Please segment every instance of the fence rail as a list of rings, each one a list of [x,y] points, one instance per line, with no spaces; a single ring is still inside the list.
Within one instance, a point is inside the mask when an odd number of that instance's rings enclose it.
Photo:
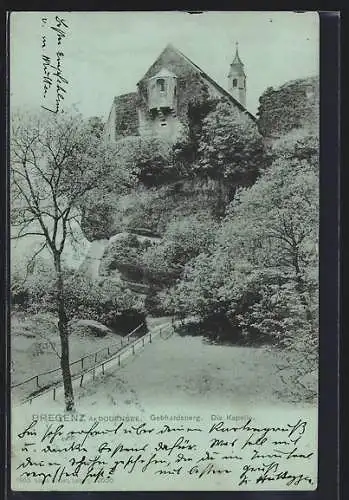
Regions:
[[[69,363],[69,365],[72,370],[72,376],[76,374],[75,366],[83,370],[87,368],[89,364],[95,365],[99,359],[100,362],[103,353],[105,357],[111,356],[112,355],[129,343],[131,338],[145,323],[143,322],[128,334],[124,337],[121,337],[120,341],[112,343],[110,346],[101,348],[101,349],[85,355],[78,359]],[[11,385],[11,389],[19,387],[31,382],[35,381],[36,389],[46,385],[43,381],[44,378],[55,373],[61,374],[61,368],[56,368],[35,375],[18,383]]]
[[[121,366],[122,357],[126,355],[130,350],[134,356],[136,353],[136,346],[141,343],[143,348],[146,343],[152,343],[154,337],[157,333],[161,338],[166,339],[163,335],[172,325],[160,326],[157,332],[148,331],[142,336],[130,341],[131,337],[145,323],[142,323],[134,330],[123,339],[128,339],[119,347],[121,348],[108,357],[95,363],[87,369],[74,374],[72,372],[72,383],[80,379],[79,386],[81,387],[86,376],[92,373],[92,379],[94,380],[98,371],[104,375],[106,365],[117,360],[117,366]],[[22,385],[29,381],[36,380],[37,384],[36,390],[23,399],[22,398],[22,403],[29,402],[31,403],[33,399],[52,391],[54,401],[56,398],[56,391],[62,384],[62,379],[60,375],[59,380],[49,382],[46,386],[38,385],[37,377],[50,373],[57,370],[51,370],[50,372],[46,372],[43,374],[39,374],[17,385]]]

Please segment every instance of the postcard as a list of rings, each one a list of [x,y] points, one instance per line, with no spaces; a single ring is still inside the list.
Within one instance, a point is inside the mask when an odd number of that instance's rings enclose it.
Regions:
[[[11,488],[15,491],[313,491],[318,483],[319,193],[319,18],[316,12],[54,12],[11,12],[10,21],[11,366]]]

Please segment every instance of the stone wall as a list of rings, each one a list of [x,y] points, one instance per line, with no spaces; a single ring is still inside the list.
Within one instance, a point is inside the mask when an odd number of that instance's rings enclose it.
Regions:
[[[115,112],[115,103],[113,102],[109,115],[104,127],[104,140],[107,144],[111,144],[115,143],[116,139],[115,121],[116,117]]]
[[[159,113],[152,118],[149,113],[145,112],[143,108],[138,110],[139,130],[139,135],[144,136],[153,136],[163,138],[173,142],[177,141],[185,129],[184,125],[180,122],[175,113],[169,113],[165,115]]]
[[[128,94],[122,95],[115,98],[113,105],[115,109],[114,119],[115,133],[116,139],[127,136],[134,135],[138,135],[138,125],[137,102],[137,93],[133,92]]]
[[[297,128],[309,128],[317,131],[319,124],[319,81],[317,77],[312,78],[296,80],[286,84],[277,89],[270,88],[265,91],[260,98],[260,104],[258,114],[258,126],[261,134],[267,137],[272,137],[277,138],[290,131]]]

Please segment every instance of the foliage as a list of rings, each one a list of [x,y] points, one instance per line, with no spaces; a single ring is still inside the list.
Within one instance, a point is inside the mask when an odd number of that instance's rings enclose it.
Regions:
[[[161,295],[162,300],[165,310],[173,314],[183,317],[192,315],[197,316],[203,320],[215,316],[224,315],[228,305],[220,293],[220,289],[224,284],[226,279],[232,278],[225,275],[225,263],[215,258],[215,254],[203,253],[188,263],[185,269],[183,277],[176,285],[168,290],[164,290]]]
[[[15,265],[11,262],[11,304],[17,306],[23,310],[36,310],[41,304],[43,309],[48,308],[48,301],[52,308],[53,293],[55,285],[55,274],[52,266],[48,266],[46,262],[37,258],[36,262],[32,261],[28,261],[23,265]],[[52,296],[51,300],[47,301],[48,295]]]
[[[318,172],[319,158],[319,140],[318,133],[308,129],[294,129],[273,142],[270,153],[272,158],[275,160],[279,158],[287,159],[292,161],[296,160],[301,161],[306,161],[309,165],[313,166],[315,172]]]
[[[128,289],[126,285],[119,280],[105,278],[97,282],[90,279],[83,275],[76,273],[66,280],[65,285],[65,305],[69,319],[89,319],[98,321],[110,327],[117,325],[119,317],[126,311],[142,312],[142,307],[140,299]]]
[[[198,156],[199,145],[202,133],[204,119],[216,108],[219,99],[210,99],[207,95],[199,97],[199,96],[192,97],[188,102],[187,107],[187,115],[186,119],[188,132],[187,137],[180,139],[173,147],[174,163],[181,172],[183,177],[192,177],[195,172],[193,166],[197,160]]]
[[[189,262],[185,269],[184,278],[171,289],[163,293],[162,299],[165,307],[173,313],[183,315],[195,315],[205,320],[212,318],[228,318],[233,328],[238,328],[242,334],[271,337],[285,344],[300,339],[312,338],[317,330],[317,299],[318,279],[317,275],[318,253],[317,248],[318,232],[318,176],[312,161],[307,161],[303,158],[302,147],[289,144],[283,144],[284,152],[251,188],[240,188],[228,209],[226,217],[217,233],[214,245]],[[304,149],[308,148],[308,140],[304,137]]]
[[[204,219],[200,219],[194,216],[188,216],[173,220],[167,227],[161,242],[151,247],[142,254],[142,261],[149,278],[157,278],[157,281],[163,281],[167,284],[180,277],[187,262],[209,247],[213,243],[216,225],[212,219],[208,218]]]
[[[101,139],[103,135],[104,127],[104,123],[101,117],[97,116],[95,116],[88,119],[87,122],[86,127],[87,125],[87,130],[91,135],[96,137],[97,139]]]
[[[168,141],[154,137],[130,136],[119,140],[116,144],[116,153],[115,158],[116,164],[122,166],[122,168],[129,172],[131,176],[141,183],[146,186],[154,186],[171,180],[176,177],[176,172],[173,166],[172,157],[171,145]]]
[[[82,209],[81,228],[86,238],[90,241],[101,239],[108,239],[115,233],[117,220],[115,220],[116,204],[117,198],[111,199],[109,197],[103,196],[99,198],[94,196],[84,204]]]
[[[35,261],[31,262],[27,269],[21,268],[11,272],[11,294],[12,302],[28,312],[36,313],[39,311],[56,312],[57,290],[57,276],[53,265],[48,260],[37,258]],[[73,272],[71,269],[63,268],[61,273],[65,281]],[[26,299],[24,301],[18,300],[22,297]]]
[[[63,272],[64,280],[64,304],[68,321],[75,319],[89,319],[98,321],[108,326],[114,326],[118,324],[120,317],[130,311],[136,314],[144,312],[140,298],[129,290],[127,286],[121,280],[105,278],[97,282],[78,272],[65,268]],[[25,280],[19,274],[14,276],[13,295],[17,298],[17,302],[21,309],[25,309],[29,312],[35,313],[39,312],[55,312],[57,297],[57,280],[54,268],[44,261],[39,260],[36,264],[33,272],[29,274]],[[25,303],[18,303],[19,297],[25,297]]]
[[[248,117],[239,113],[224,100],[217,104],[216,109],[204,119],[199,144],[197,165],[194,167],[199,175],[207,176],[219,179],[234,185],[247,185],[252,184],[258,175],[268,164],[263,141],[254,124]]]

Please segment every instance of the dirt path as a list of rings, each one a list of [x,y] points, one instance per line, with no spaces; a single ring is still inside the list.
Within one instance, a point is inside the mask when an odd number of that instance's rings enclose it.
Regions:
[[[208,403],[212,407],[232,406],[238,405],[247,409],[252,405],[275,404],[289,404],[283,397],[284,386],[276,370],[277,356],[265,348],[210,345],[201,337],[181,337],[175,334],[158,340],[151,349],[146,349],[141,356],[136,356],[126,365],[114,372],[109,371],[103,380],[103,393],[96,391],[96,386],[86,386],[79,397],[92,406],[107,406],[113,404],[120,407],[130,405],[153,407],[159,405],[159,400],[163,405],[178,407],[192,405],[205,407]]]

